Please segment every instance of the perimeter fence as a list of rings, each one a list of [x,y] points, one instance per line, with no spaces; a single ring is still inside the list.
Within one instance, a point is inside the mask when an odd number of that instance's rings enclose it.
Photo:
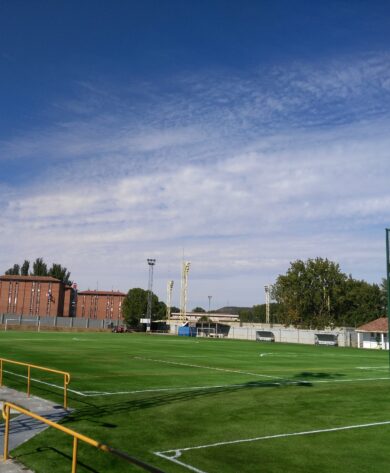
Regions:
[[[99,320],[99,319],[75,317],[59,317],[41,316],[23,315],[15,316],[15,314],[0,314],[0,325],[3,325],[5,329],[16,327],[25,327],[29,326],[36,327],[37,329],[43,328],[84,329],[111,329],[124,323],[120,320],[108,319]]]

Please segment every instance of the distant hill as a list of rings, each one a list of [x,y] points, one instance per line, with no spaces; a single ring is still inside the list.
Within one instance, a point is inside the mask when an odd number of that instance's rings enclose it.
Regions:
[[[211,312],[217,313],[230,314],[234,315],[235,314],[239,314],[240,311],[245,310],[250,310],[253,308],[249,307],[245,307],[231,306],[227,306],[213,311]]]

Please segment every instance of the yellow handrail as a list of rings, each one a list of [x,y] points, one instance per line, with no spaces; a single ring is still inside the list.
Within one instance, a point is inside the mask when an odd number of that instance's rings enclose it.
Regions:
[[[2,386],[3,376],[3,363],[9,363],[17,365],[26,366],[27,368],[27,396],[30,397],[31,375],[31,368],[37,369],[48,372],[59,374],[64,376],[64,408],[67,409],[67,387],[70,382],[70,373],[54,369],[44,367],[28,363],[11,360],[3,358],[0,358],[0,387]]]
[[[164,473],[163,471],[145,463],[125,453],[94,440],[88,437],[36,414],[12,403],[8,402],[3,403],[2,415],[5,421],[4,446],[3,461],[8,460],[9,438],[10,410],[12,409],[33,418],[59,430],[73,437],[73,443],[72,466],[71,473],[76,473],[77,466],[78,439],[98,449],[115,455],[152,473]]]

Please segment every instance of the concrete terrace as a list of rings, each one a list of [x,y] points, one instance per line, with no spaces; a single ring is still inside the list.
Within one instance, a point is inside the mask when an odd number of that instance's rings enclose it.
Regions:
[[[62,406],[34,396],[28,398],[26,394],[6,387],[0,387],[0,398],[1,408],[4,401],[8,401],[33,412],[54,422],[58,422],[69,413]],[[49,427],[49,426],[38,421],[30,417],[21,414],[13,418],[10,423],[9,446],[10,451],[22,444]],[[3,462],[1,454],[0,467],[0,473],[32,473],[32,472],[13,460],[8,460],[7,462]],[[4,443],[4,423],[0,427],[0,438],[1,450]]]

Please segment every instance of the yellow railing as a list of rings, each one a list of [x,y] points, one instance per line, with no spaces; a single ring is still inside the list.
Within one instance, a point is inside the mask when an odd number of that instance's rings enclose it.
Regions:
[[[8,363],[17,365],[26,366],[27,368],[27,396],[30,397],[31,377],[31,369],[37,369],[43,371],[59,374],[64,377],[64,408],[67,409],[67,387],[70,381],[70,373],[62,371],[31,364],[2,358],[0,358],[0,387],[2,386],[3,378],[3,364]]]
[[[77,465],[78,441],[80,440],[102,451],[110,453],[123,459],[130,463],[134,464],[152,473],[164,473],[163,471],[145,463],[125,453],[101,443],[61,425],[47,419],[10,402],[4,402],[3,407],[2,414],[5,421],[4,442],[4,447],[3,460],[6,461],[9,457],[8,453],[9,445],[9,436],[10,414],[11,409],[33,418],[59,430],[73,437],[73,442],[72,465],[71,473],[76,473]]]

